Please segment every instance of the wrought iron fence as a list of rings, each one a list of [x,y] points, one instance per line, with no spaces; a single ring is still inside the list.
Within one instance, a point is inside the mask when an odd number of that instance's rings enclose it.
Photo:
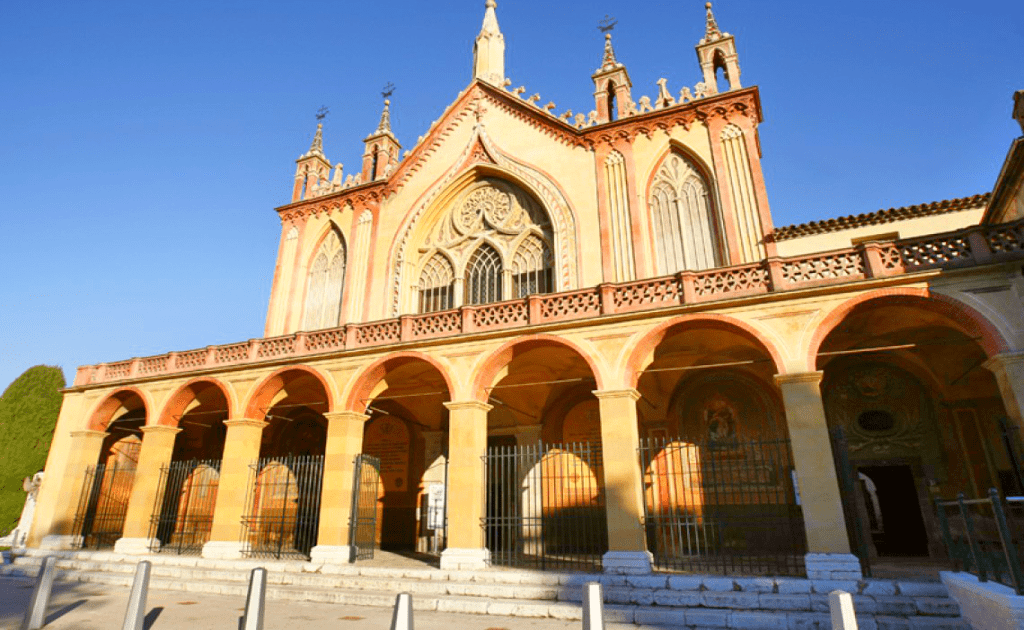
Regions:
[[[199,555],[210,536],[219,484],[221,460],[188,460],[172,462],[161,468],[161,477],[157,501],[151,523],[150,537],[158,546],[152,550],[183,555]]]
[[[318,532],[324,456],[293,456],[260,458],[251,468],[247,507],[249,511],[243,518],[242,540],[243,554],[249,557],[272,558],[292,557],[308,559],[310,550],[315,546]]]
[[[996,489],[992,487],[987,498],[967,500],[962,492],[955,500],[937,500],[936,505],[944,542],[955,571],[971,572],[982,582],[993,580],[1014,588],[1018,595],[1024,595],[1024,577],[1020,561],[1020,552],[1024,537],[1024,498],[1018,497],[1003,500]]]
[[[372,560],[379,541],[378,525],[381,521],[379,512],[383,508],[378,499],[381,480],[381,464],[379,458],[365,454],[359,454],[355,459],[351,516],[350,517],[350,544],[356,548],[356,560]]]
[[[645,479],[644,500],[648,549],[652,552],[656,568],[660,570],[753,575],[803,575],[806,543],[802,514],[796,488],[789,440],[717,441],[695,443],[667,438],[641,439],[639,453]]]
[[[100,464],[87,468],[73,527],[73,533],[80,542],[81,547],[97,549],[113,547],[116,541],[122,536],[124,523],[135,474],[135,463],[128,465],[116,463],[112,465]]]
[[[448,503],[448,456],[446,451],[440,461],[443,471],[440,482],[433,480],[428,483],[426,473],[424,477],[425,486],[420,497],[419,534],[418,533],[417,551],[426,555],[439,556],[447,547],[448,523],[447,511]]]
[[[608,539],[601,450],[586,443],[491,447],[485,457],[487,492],[487,510],[483,525],[492,564],[520,567],[589,570],[600,569],[602,557],[608,548]]]

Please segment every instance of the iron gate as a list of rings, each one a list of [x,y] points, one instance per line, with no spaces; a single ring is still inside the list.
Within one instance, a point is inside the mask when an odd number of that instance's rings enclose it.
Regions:
[[[708,573],[762,575],[804,575],[805,534],[802,513],[796,493],[789,440],[719,441],[696,443],[667,438],[641,439],[639,454],[645,480],[644,497],[647,543],[658,569]]]
[[[445,451],[442,462],[443,472],[440,482],[432,481],[428,482],[426,472],[424,476],[424,486],[421,496],[418,531],[417,552],[439,557],[447,547],[448,519],[447,513],[448,501],[448,455]]]
[[[601,451],[586,443],[551,445],[539,443],[533,445],[489,447],[485,458],[487,497],[487,510],[483,525],[492,564],[547,569],[600,570],[603,555],[608,549],[608,539]]]
[[[170,552],[179,554],[198,555],[210,537],[219,483],[221,460],[188,460],[172,462],[161,468],[161,476],[156,509],[152,517],[150,538],[160,545],[152,551]]]
[[[135,474],[135,465],[100,464],[87,468],[73,527],[73,533],[79,540],[82,548],[111,548],[122,535],[125,518]]]
[[[261,457],[251,468],[247,507],[249,511],[243,518],[242,542],[244,555],[250,557],[273,558],[292,557],[308,559],[310,550],[316,545],[319,522],[324,456]]]
[[[379,539],[378,530],[379,516],[378,512],[382,507],[378,502],[381,463],[379,458],[365,454],[356,455],[354,466],[353,492],[352,496],[350,523],[350,545],[356,548],[356,560],[372,560]]]
[[[864,577],[872,577],[869,547],[870,525],[862,515],[867,513],[867,509],[858,479],[849,456],[849,446],[842,427],[837,427],[831,433],[833,454],[849,544],[852,551],[859,559]]]

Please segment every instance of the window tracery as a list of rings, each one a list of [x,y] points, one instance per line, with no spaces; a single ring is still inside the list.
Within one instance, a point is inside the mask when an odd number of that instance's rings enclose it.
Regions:
[[[345,247],[338,233],[332,230],[321,246],[309,271],[303,330],[315,330],[333,327],[339,325],[346,262]]]
[[[459,197],[420,248],[421,261],[418,288],[420,313],[458,307],[462,304],[483,304],[554,291],[552,228],[547,214],[531,196],[505,181],[490,178],[480,180]]]
[[[718,231],[707,184],[700,173],[690,162],[680,155],[672,153],[661,167],[652,188],[650,204],[655,226],[656,251],[660,273],[665,275],[684,270],[701,270],[719,266],[720,262]]]

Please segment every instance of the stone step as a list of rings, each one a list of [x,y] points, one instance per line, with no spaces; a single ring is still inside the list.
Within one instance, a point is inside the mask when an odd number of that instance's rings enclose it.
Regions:
[[[686,627],[758,630],[828,630],[832,626],[827,611],[758,610],[733,610],[725,608],[690,607],[685,608],[633,605],[619,605],[610,603],[605,606],[606,622]],[[527,601],[516,599],[451,596],[413,596],[413,605],[416,610],[449,612],[486,615],[557,619],[579,621],[582,616],[581,608],[577,603],[561,602]],[[352,590],[303,586],[268,585],[267,597],[276,600],[342,604],[359,606],[390,607],[394,605],[396,591]],[[968,625],[958,618],[917,616],[909,618],[862,613],[857,616],[861,630],[970,630]],[[245,583],[231,582],[178,580],[153,576],[149,587],[156,590],[170,590],[186,593],[228,595],[244,599],[247,589]],[[67,572],[59,571],[58,580],[129,587],[132,576],[108,572]]]

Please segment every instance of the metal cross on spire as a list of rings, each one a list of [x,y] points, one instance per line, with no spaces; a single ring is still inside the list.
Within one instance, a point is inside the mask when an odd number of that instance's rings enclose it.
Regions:
[[[385,85],[381,93],[383,98],[387,99],[391,97],[395,91],[394,83],[390,82],[386,85]]]
[[[321,106],[321,108],[317,111],[316,116],[317,121],[322,121],[330,113],[328,108],[325,106]]]
[[[617,24],[617,19],[612,18],[610,15],[606,15],[599,23],[598,29],[603,33],[608,33],[612,31]]]

